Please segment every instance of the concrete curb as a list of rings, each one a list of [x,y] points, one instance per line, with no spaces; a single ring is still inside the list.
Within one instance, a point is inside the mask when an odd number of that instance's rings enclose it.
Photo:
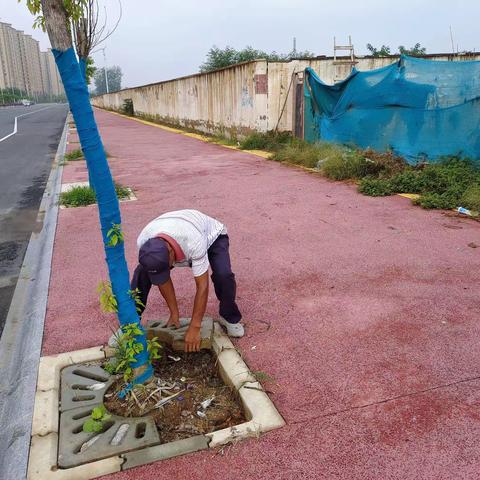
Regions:
[[[66,146],[67,120],[62,135],[39,209],[36,222],[37,226],[31,236],[7,317],[5,327],[0,342],[0,421],[0,478],[7,480],[20,480],[26,477],[38,365],[40,357],[51,267],[51,263],[58,211],[57,200],[60,189],[62,172],[62,162]]]

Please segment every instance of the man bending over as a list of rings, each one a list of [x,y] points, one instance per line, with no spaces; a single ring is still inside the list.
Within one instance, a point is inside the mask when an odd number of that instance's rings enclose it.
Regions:
[[[178,306],[173,283],[170,276],[170,270],[175,267],[191,267],[196,285],[196,290],[191,321],[185,336],[185,351],[191,352],[200,350],[200,327],[207,305],[209,285],[208,273],[209,265],[212,271],[211,277],[219,304],[220,324],[224,326],[230,337],[242,337],[244,333],[243,325],[239,323],[242,317],[235,300],[236,294],[236,285],[234,273],[232,272],[229,251],[229,239],[226,226],[217,220],[208,216],[197,210],[180,210],[162,214],[144,227],[137,240],[139,251],[139,264],[135,270],[131,286],[132,290],[138,288],[140,299],[145,306],[152,284],[157,285],[171,313],[167,325],[180,326]]]

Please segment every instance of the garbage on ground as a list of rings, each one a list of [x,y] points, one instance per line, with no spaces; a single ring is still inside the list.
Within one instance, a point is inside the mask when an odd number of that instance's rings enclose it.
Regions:
[[[215,397],[213,396],[201,402],[200,404],[203,410],[207,409],[211,404],[213,401]]]
[[[458,213],[470,216],[472,216],[472,212],[470,210],[463,207],[458,207],[457,210]]]
[[[97,383],[87,386],[86,387],[87,390],[94,391],[99,390],[104,388],[106,384],[104,383]]]

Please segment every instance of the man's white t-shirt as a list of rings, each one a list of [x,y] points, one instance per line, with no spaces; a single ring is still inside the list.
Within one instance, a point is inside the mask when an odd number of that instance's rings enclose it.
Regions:
[[[196,277],[201,275],[208,271],[209,264],[207,252],[209,248],[221,234],[227,234],[227,230],[226,226],[217,220],[204,214],[197,210],[186,209],[166,213],[156,218],[145,226],[141,232],[137,240],[137,245],[139,249],[148,240],[156,237],[161,234],[165,234],[173,238],[179,245],[185,255],[185,262],[175,263],[175,266],[191,266],[193,274]]]

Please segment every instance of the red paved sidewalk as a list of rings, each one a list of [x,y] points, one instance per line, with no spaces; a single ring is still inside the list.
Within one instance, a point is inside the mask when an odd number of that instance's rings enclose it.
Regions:
[[[223,456],[205,452],[154,464],[109,477],[115,479],[317,479],[477,479],[480,466],[480,381],[479,310],[480,250],[467,246],[472,242],[480,244],[480,224],[411,206],[410,201],[401,197],[371,198],[357,194],[353,186],[336,183],[241,152],[206,143],[98,110],[97,117],[116,181],[134,188],[139,201],[121,203],[130,269],[135,266],[135,239],[144,224],[162,212],[180,208],[197,208],[224,221],[229,229],[234,269],[237,275],[239,297],[248,335],[237,343],[251,369],[268,371],[277,381],[272,398],[289,425],[280,430],[233,446]],[[43,354],[52,354],[101,344],[109,336],[109,318],[99,312],[96,285],[106,275],[95,207],[61,210],[55,245]],[[189,272],[181,269],[173,275],[183,315],[189,315],[194,286]],[[70,162],[64,170],[64,182],[87,179],[83,163]],[[158,294],[154,294],[144,317],[149,320],[167,314]],[[217,314],[213,294],[207,311]]]

